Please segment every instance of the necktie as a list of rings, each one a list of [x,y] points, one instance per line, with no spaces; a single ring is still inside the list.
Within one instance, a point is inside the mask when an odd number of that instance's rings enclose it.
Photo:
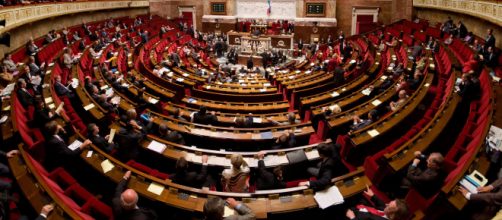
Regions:
[[[386,214],[382,211],[375,209],[375,208],[363,205],[357,205],[356,207],[358,210],[365,209],[370,213],[377,216],[384,217],[385,215]]]

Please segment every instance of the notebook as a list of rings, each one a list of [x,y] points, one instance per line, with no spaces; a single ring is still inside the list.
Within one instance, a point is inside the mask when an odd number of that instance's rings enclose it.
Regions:
[[[309,160],[308,159],[304,151],[302,150],[294,150],[296,151],[291,151],[286,154],[286,155],[288,159],[290,164],[299,163],[305,161]]]

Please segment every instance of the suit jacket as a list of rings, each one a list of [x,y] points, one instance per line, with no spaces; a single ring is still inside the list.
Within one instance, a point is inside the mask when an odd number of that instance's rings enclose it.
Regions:
[[[189,171],[184,172],[176,173],[170,176],[170,179],[175,183],[192,187],[197,188],[201,188],[204,184],[205,181],[207,177],[207,165],[202,165],[200,172],[187,172]]]
[[[241,203],[238,207],[234,208],[237,212],[237,214],[232,215],[225,218],[223,219],[226,220],[252,220],[256,219],[255,215],[250,208],[246,206],[247,205]]]
[[[210,124],[214,125],[217,121],[217,120],[216,116],[212,115],[213,114],[209,114],[201,115],[202,114],[198,113],[199,112],[195,113],[193,117],[194,117],[194,123],[205,124]]]
[[[46,160],[50,169],[52,169],[60,166],[67,167],[71,167],[71,165],[74,161],[76,157],[77,159],[82,152],[82,150],[78,147],[75,151],[68,148],[68,144],[64,141],[63,137],[56,138],[53,134],[46,139],[46,144],[47,158]]]
[[[127,183],[128,181],[124,179],[122,179],[117,186],[115,192],[112,202],[113,216],[114,214],[115,219],[128,220],[152,220],[157,219],[156,213],[151,210],[143,209],[144,208],[139,208],[131,210],[124,210],[121,205],[121,196],[122,192],[126,190]]]
[[[26,90],[22,89],[18,89],[17,92],[17,97],[20,102],[23,106],[24,108],[28,108],[28,106],[33,105],[34,99],[34,97]]]
[[[113,150],[114,146],[114,144],[112,143],[108,143],[108,142],[103,136],[99,135],[94,135],[90,134],[88,138],[92,141],[92,143],[101,149],[109,153],[110,152]]]
[[[45,108],[40,109],[36,108],[34,113],[33,122],[34,127],[43,128],[47,122],[48,122],[54,119],[58,115],[54,114],[53,117],[49,117],[49,109]]]
[[[321,165],[319,169],[319,174],[318,172],[317,180],[309,182],[311,188],[318,190],[322,190],[323,189],[331,183],[332,173],[332,172],[334,168],[334,162],[332,158],[327,158],[322,161],[321,160]]]
[[[165,140],[175,143],[183,145],[185,144],[185,141],[182,135],[176,131],[171,131],[166,135],[162,135],[161,138],[163,138]]]
[[[422,170],[417,166],[413,166],[411,165],[408,170],[407,178],[411,183],[416,190],[420,192],[423,196],[428,197],[436,193],[439,189],[443,183],[442,179],[442,175],[440,171],[428,168]]]
[[[59,96],[68,95],[69,92],[70,94],[70,90],[65,86],[61,83],[57,82],[54,83],[54,88],[56,92],[57,95]]]
[[[264,161],[263,160],[259,160],[258,162],[258,166],[256,180],[256,185],[258,190],[266,190],[273,189],[286,188],[286,183],[277,179],[273,173],[267,170],[266,170]]]
[[[355,216],[354,220],[386,220],[388,219],[377,215],[375,215],[369,212],[362,212],[357,209],[352,210],[354,211]],[[385,209],[385,203],[377,197],[376,196],[370,197],[375,209],[382,211]]]
[[[494,188],[491,192],[472,194],[470,196],[470,200],[473,201],[480,202],[489,205],[502,206],[502,179],[498,179],[491,184]]]

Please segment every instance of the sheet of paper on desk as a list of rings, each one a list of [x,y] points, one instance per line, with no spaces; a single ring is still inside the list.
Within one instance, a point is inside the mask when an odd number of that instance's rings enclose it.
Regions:
[[[69,149],[73,151],[80,147],[82,144],[82,142],[78,140],[75,140],[73,143],[68,146]]]
[[[156,183],[152,182],[147,189],[147,191],[148,191],[157,195],[161,195],[165,187]]]
[[[166,145],[162,143],[158,142],[154,140],[152,140],[148,146],[147,148],[154,151],[159,153],[163,153],[166,148]]]
[[[377,106],[381,104],[382,102],[380,100],[376,99],[370,103],[373,104],[371,105]]]
[[[270,132],[262,132],[261,134],[261,138],[264,139],[272,139],[273,137],[273,136],[272,132],[268,131]]]
[[[335,91],[336,92],[331,93],[332,98],[333,97],[336,97],[340,95],[339,93]]]
[[[52,103],[47,106],[51,109],[54,109],[55,108],[55,104],[53,103]]]
[[[108,89],[108,85],[103,85],[105,86],[101,86],[100,89],[101,90],[103,90]]]
[[[209,156],[208,159],[208,164],[216,165],[221,166],[225,166],[226,163],[225,162],[226,157],[225,159],[225,157],[213,156]]]
[[[10,105],[9,105],[5,107],[1,110],[5,111],[9,111],[11,107]]]
[[[106,173],[110,171],[114,168],[114,165],[107,159],[105,160],[101,163],[101,167],[102,167],[104,173]]]
[[[5,123],[3,122],[7,121],[8,117],[9,116],[5,115],[1,117],[0,120],[0,124]]]
[[[74,78],[73,77],[71,84],[72,88],[76,89],[78,87],[79,83],[78,79]]]
[[[380,134],[379,133],[376,129],[371,129],[373,130],[369,130],[368,133],[371,137],[374,137]]]
[[[92,103],[84,107],[84,110],[88,111],[96,106]]]
[[[63,109],[64,103],[65,102],[61,102],[55,111],[58,115]]]
[[[245,160],[249,167],[258,167],[258,160],[252,157],[244,157],[243,159]]]
[[[115,96],[111,99],[111,103],[117,105],[120,103],[121,99],[121,97],[119,96]]]
[[[276,155],[266,155],[264,159],[265,166],[276,166],[282,164],[283,160]],[[287,158],[284,154],[285,159],[286,159],[286,163],[290,162],[288,160],[287,162]]]
[[[318,152],[317,149],[313,149],[313,150],[306,152],[305,151],[306,157],[309,159],[307,160],[312,160],[316,159],[320,157]]]
[[[235,210],[225,205],[224,208],[224,213],[223,217],[225,218],[235,214]]]
[[[187,153],[186,158],[187,161],[190,161],[194,163],[200,163],[201,165],[202,161],[202,157],[199,155],[197,155],[193,153]]]
[[[158,100],[154,98],[151,98],[150,96],[149,101],[151,104],[157,104],[159,100]]]
[[[108,88],[105,93],[107,97],[109,97],[113,96],[114,92],[114,91],[112,88]]]
[[[262,118],[253,117],[253,123],[262,123]]]
[[[324,209],[333,205],[336,205],[344,203],[344,199],[337,186],[333,186],[329,188],[322,191],[319,191],[315,193],[314,198],[318,204],[319,208]]]
[[[371,92],[371,89],[369,88],[367,88],[363,90],[362,93],[363,94],[367,96],[369,96]]]

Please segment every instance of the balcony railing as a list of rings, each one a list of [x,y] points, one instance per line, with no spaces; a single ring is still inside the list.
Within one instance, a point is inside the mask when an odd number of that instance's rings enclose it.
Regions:
[[[140,8],[149,6],[149,0],[142,0],[122,1],[118,1],[95,1],[75,2],[53,3],[26,5],[15,6],[0,8],[0,21],[5,20],[6,24],[5,27],[0,27],[0,34],[7,31],[22,25],[44,19],[57,16],[82,12],[127,8]]]
[[[413,0],[413,7],[425,8],[429,8],[441,10],[451,11],[470,15],[475,16],[493,23],[502,26],[502,4],[498,3],[500,1],[485,1],[463,0]]]

